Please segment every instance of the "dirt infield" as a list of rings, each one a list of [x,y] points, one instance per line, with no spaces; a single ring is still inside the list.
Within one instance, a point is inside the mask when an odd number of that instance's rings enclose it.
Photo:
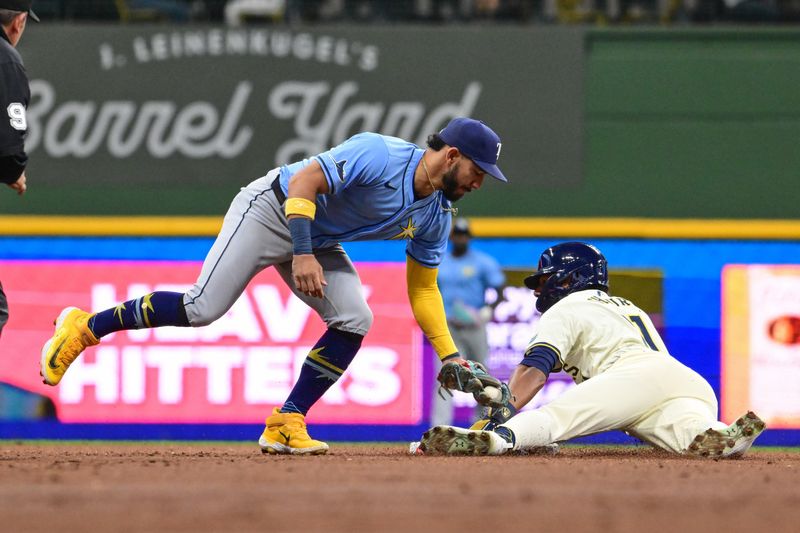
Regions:
[[[442,532],[446,531],[639,532],[741,531],[800,532],[800,454],[758,450],[739,460],[719,461],[685,459],[645,448],[566,448],[556,457],[409,457],[401,446],[334,446],[330,455],[311,457],[263,456],[255,446],[235,444],[26,444],[0,443],[0,532],[119,532],[282,531],[383,531]]]

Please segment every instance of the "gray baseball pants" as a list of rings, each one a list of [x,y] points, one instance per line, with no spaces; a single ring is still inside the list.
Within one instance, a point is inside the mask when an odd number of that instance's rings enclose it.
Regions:
[[[280,170],[274,169],[265,176],[255,180],[241,190],[233,200],[226,215],[220,232],[205,260],[198,280],[184,296],[185,309],[190,324],[195,327],[207,325],[219,318],[231,307],[253,277],[267,267],[274,266],[294,294],[318,313],[328,327],[365,336],[372,323],[373,317],[364,297],[360,279],[352,263],[341,245],[315,250],[314,254],[322,266],[327,283],[323,299],[306,296],[297,290],[292,279],[292,242],[283,208],[271,187]]]

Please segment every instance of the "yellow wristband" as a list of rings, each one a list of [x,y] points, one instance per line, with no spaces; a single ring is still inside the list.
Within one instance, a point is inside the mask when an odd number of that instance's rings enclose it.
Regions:
[[[310,218],[312,221],[315,217],[316,207],[315,203],[307,199],[298,197],[294,197],[286,199],[285,208],[285,213],[287,217],[290,215],[301,215]]]

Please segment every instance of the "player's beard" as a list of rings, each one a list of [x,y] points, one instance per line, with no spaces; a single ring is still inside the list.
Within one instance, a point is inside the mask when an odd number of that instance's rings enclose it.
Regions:
[[[442,192],[445,198],[451,202],[455,202],[462,198],[464,194],[463,192],[459,191],[459,184],[456,176],[458,165],[454,165],[451,169],[443,174],[442,181]]]

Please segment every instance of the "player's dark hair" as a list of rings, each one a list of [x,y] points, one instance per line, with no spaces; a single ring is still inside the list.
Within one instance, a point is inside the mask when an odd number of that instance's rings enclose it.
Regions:
[[[21,11],[17,11],[6,9],[0,9],[0,25],[9,25],[14,19],[16,17],[22,13]]]
[[[438,133],[432,133],[427,138],[427,144],[432,150],[437,151],[441,150],[446,144],[441,138]]]

